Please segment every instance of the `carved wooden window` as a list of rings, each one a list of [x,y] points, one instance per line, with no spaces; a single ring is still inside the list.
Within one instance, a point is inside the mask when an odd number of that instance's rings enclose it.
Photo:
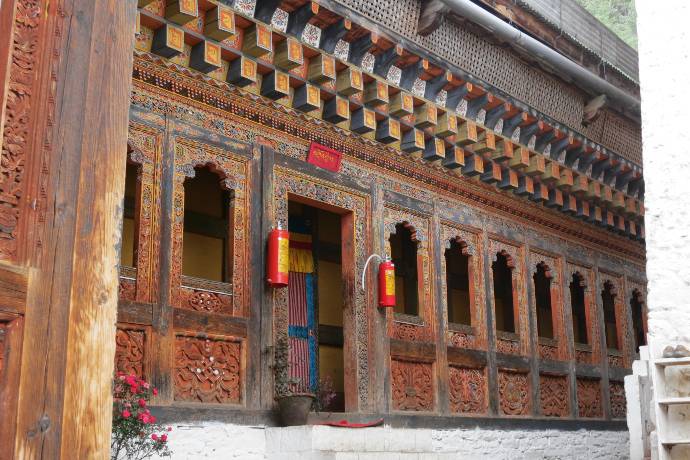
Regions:
[[[617,328],[615,302],[616,290],[612,282],[606,281],[604,284],[604,288],[601,294],[602,296],[602,304],[604,316],[606,341],[607,348],[612,349],[619,349],[618,331]]]
[[[396,231],[390,235],[391,256],[395,267],[395,287],[396,301],[395,312],[402,313],[415,316],[419,314],[418,271],[417,243],[413,229],[408,223],[400,223],[395,226]]]
[[[447,305],[448,321],[450,323],[472,325],[472,300],[471,289],[472,283],[471,262],[468,248],[466,243],[457,239],[450,240],[450,247],[445,250],[446,272]]]
[[[635,350],[639,353],[639,347],[647,344],[646,339],[646,334],[644,306],[642,295],[639,290],[634,289],[632,293],[630,304],[631,308],[634,335],[635,345]]]
[[[551,283],[552,275],[550,269],[545,263],[542,262],[537,265],[537,270],[533,277],[534,284],[538,337],[554,338],[554,328],[552,302]]]
[[[140,182],[138,178],[140,171],[140,166],[128,161],[126,166],[125,185],[125,189],[123,203],[123,217],[121,241],[120,254],[120,265],[123,267],[137,267],[137,249],[139,213],[140,210],[138,198],[140,194]]]
[[[569,288],[570,293],[574,343],[589,344],[589,338],[585,302],[585,286],[584,277],[578,272],[573,275]]]
[[[183,254],[182,273],[185,277],[228,283],[232,282],[232,228],[230,224],[232,212],[232,191],[226,189],[222,184],[223,178],[207,166],[196,168],[194,176],[184,181],[185,204],[184,211]]]
[[[517,332],[516,323],[515,306],[514,302],[515,296],[512,275],[512,270],[514,267],[514,263],[510,255],[503,251],[497,253],[496,259],[492,265],[494,299],[496,323],[496,329],[500,331],[515,333]]]

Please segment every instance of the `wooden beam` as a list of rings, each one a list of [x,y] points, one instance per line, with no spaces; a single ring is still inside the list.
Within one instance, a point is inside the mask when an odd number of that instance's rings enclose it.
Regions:
[[[305,27],[311,18],[319,12],[319,5],[313,1],[308,1],[296,10],[289,14],[288,19],[288,24],[286,30],[287,33],[294,36],[301,37]]]
[[[332,55],[338,42],[339,41],[344,38],[351,28],[351,23],[349,19],[342,18],[326,28],[322,31],[321,38],[320,48]]]
[[[282,0],[257,0],[254,16],[258,20],[267,24],[271,24],[272,19],[273,15],[280,4]]]
[[[422,36],[427,36],[436,30],[439,26],[443,17],[448,12],[448,7],[441,0],[428,0],[422,2],[422,7],[418,22],[417,33]]]
[[[46,40],[47,48],[38,45],[34,81],[51,82],[43,76],[54,75],[56,88],[53,110],[36,99],[34,110],[43,121],[34,121],[40,128],[37,138],[53,140],[46,160],[51,173],[45,193],[47,216],[36,231],[44,235],[37,259],[42,262],[32,272],[29,280],[16,425],[16,453],[18,457],[60,459],[109,457],[112,413],[112,383],[115,349],[115,325],[117,313],[119,242],[124,185],[136,13],[136,0],[66,0],[57,8],[42,9],[33,19],[47,31],[59,29],[61,33]],[[41,157],[48,143],[41,141],[28,154],[27,164]],[[47,86],[32,94],[50,94]]]

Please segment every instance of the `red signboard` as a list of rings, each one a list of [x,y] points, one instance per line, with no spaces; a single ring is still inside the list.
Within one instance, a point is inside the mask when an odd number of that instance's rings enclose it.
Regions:
[[[335,150],[314,142],[312,142],[308,153],[307,162],[330,171],[337,172],[340,170],[342,154]]]

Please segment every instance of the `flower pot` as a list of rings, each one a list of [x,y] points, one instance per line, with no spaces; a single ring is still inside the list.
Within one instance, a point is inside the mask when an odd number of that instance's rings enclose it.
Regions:
[[[294,426],[305,425],[307,422],[308,416],[315,398],[313,394],[303,393],[305,394],[296,394],[279,398],[278,401],[282,421],[284,426]]]

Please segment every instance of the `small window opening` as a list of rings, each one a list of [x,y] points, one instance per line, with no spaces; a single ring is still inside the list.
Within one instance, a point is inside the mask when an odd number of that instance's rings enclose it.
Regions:
[[[445,249],[447,298],[448,318],[449,323],[471,325],[471,312],[470,279],[469,275],[470,265],[470,257],[467,252],[467,245],[463,242],[455,240],[451,240],[449,249]]]
[[[136,267],[137,260],[137,252],[136,247],[137,243],[138,223],[137,209],[138,205],[137,200],[138,194],[138,180],[139,166],[133,163],[128,162],[126,166],[125,185],[123,215],[122,234],[120,252],[120,265],[128,267]]]
[[[516,332],[515,324],[513,291],[512,268],[512,262],[507,254],[502,252],[497,254],[496,260],[492,264],[496,325],[497,330],[512,333]]]
[[[580,344],[588,344],[589,342],[587,323],[585,308],[585,286],[583,277],[579,273],[575,273],[570,284],[571,305],[573,328],[574,342]]]
[[[184,184],[185,196],[182,275],[220,282],[231,282],[232,276],[232,226],[230,221],[233,193],[224,189],[221,184],[222,178],[208,167],[195,168],[195,176],[186,180]]]
[[[390,235],[391,256],[395,267],[395,289],[396,301],[395,312],[418,316],[419,313],[418,302],[418,281],[417,258],[417,243],[411,230],[409,224],[400,223],[396,225],[396,232]]]
[[[643,304],[640,292],[634,289],[630,303],[631,307],[635,344],[635,349],[639,354],[639,347],[647,344],[646,340],[646,336],[644,328],[643,311]]]
[[[537,321],[538,337],[550,338],[554,338],[553,323],[553,316],[551,300],[551,274],[548,266],[542,262],[537,265],[537,270],[533,277],[534,281]]]
[[[615,297],[616,293],[613,284],[609,281],[604,282],[604,289],[602,292],[602,301],[604,316],[607,348],[619,350],[617,323],[616,325]]]

